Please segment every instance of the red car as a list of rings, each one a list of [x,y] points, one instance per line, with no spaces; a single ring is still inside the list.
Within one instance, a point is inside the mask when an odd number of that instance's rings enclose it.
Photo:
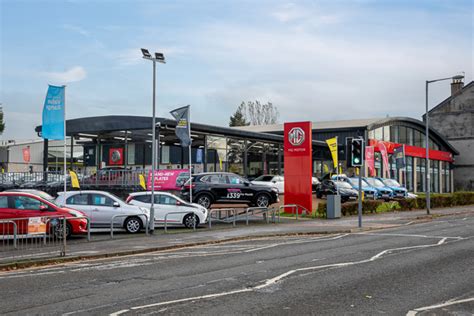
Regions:
[[[53,231],[52,226],[57,227],[54,230],[55,234],[62,236],[61,229],[56,229],[62,226],[62,218],[66,217],[66,237],[68,238],[74,234],[83,234],[87,233],[87,219],[83,218],[73,219],[77,217],[85,217],[85,213],[65,207],[60,207],[53,202],[33,193],[23,192],[0,192],[0,234],[4,235],[13,234],[13,224],[6,223],[2,223],[3,220],[14,219],[17,225],[17,235],[28,234],[29,227],[29,218],[41,218],[42,222],[46,223],[46,227],[48,231]],[[25,217],[25,221],[20,219]]]

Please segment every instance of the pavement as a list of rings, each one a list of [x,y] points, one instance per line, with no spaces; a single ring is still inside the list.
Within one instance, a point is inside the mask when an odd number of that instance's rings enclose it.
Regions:
[[[99,258],[128,255],[193,246],[226,242],[259,237],[327,234],[344,233],[391,228],[431,220],[438,217],[460,214],[474,214],[474,205],[461,207],[438,209],[433,209],[430,216],[426,216],[426,210],[408,211],[363,215],[362,222],[362,229],[358,229],[358,216],[353,216],[330,220],[322,219],[298,219],[281,217],[281,222],[277,224],[267,224],[260,218],[253,218],[247,227],[244,221],[239,221],[235,227],[230,224],[213,224],[212,229],[203,226],[199,227],[196,231],[178,228],[170,228],[166,235],[163,229],[156,229],[154,235],[141,234],[137,236],[123,233],[115,233],[113,240],[108,233],[93,233],[89,243],[84,237],[78,237],[68,240],[65,257],[59,257],[60,243],[54,247],[28,249],[17,251],[0,251],[0,270],[8,270],[62,262]]]

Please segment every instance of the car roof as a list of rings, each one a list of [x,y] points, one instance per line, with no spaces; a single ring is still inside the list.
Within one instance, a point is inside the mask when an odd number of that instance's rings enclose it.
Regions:
[[[89,193],[93,193],[104,194],[102,193],[110,194],[110,192],[97,190],[79,190],[75,191],[66,191],[66,195],[79,193],[80,194]],[[64,195],[64,191],[60,191],[62,192],[57,192],[58,196]]]
[[[28,192],[18,191],[2,191],[4,192],[0,192],[0,196],[13,196],[18,195],[30,197],[40,198],[41,200],[48,201],[48,200],[43,198],[40,196],[39,195]]]
[[[151,195],[151,191],[143,191],[139,192],[133,192],[128,195],[130,196],[134,196],[147,195]],[[154,194],[158,194],[165,195],[176,196],[173,194],[168,192],[160,191],[155,191]]]

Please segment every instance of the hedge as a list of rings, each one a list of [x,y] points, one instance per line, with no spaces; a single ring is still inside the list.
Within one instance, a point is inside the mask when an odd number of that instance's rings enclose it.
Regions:
[[[363,201],[362,206],[363,214],[375,213],[399,210],[403,211],[419,209],[424,209],[426,206],[426,200],[424,196],[419,196],[413,199],[394,200],[396,201],[386,202],[378,200],[367,200]],[[432,208],[449,207],[455,206],[470,205],[474,204],[474,192],[454,192],[456,193],[440,194],[432,194],[430,198]],[[358,215],[358,202],[349,202],[347,203],[341,204],[341,213],[343,216],[354,215]],[[327,205],[325,201],[320,201],[315,212],[313,212],[313,217],[320,218],[326,218]]]

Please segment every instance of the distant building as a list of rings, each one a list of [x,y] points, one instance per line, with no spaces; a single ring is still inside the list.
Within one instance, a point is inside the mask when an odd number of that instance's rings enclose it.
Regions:
[[[1,167],[4,172],[38,172],[43,171],[44,161],[44,141],[41,139],[34,139],[36,140],[14,141],[16,140],[0,141],[0,161]],[[49,144],[47,159],[47,170],[52,171],[63,171],[64,141],[60,141],[50,141]],[[71,146],[67,146],[66,152],[67,168],[71,168],[76,169],[82,166],[83,146],[74,142],[74,147],[73,158],[71,161]],[[70,145],[70,138],[66,141]],[[28,151],[26,157],[24,151]],[[24,159],[28,159],[29,155],[29,161]]]
[[[429,126],[432,127],[442,134],[459,153],[454,162],[454,190],[474,190],[474,80],[465,86],[462,80],[454,80],[451,84],[451,96],[446,99],[429,111]],[[425,121],[425,114],[422,119]]]

